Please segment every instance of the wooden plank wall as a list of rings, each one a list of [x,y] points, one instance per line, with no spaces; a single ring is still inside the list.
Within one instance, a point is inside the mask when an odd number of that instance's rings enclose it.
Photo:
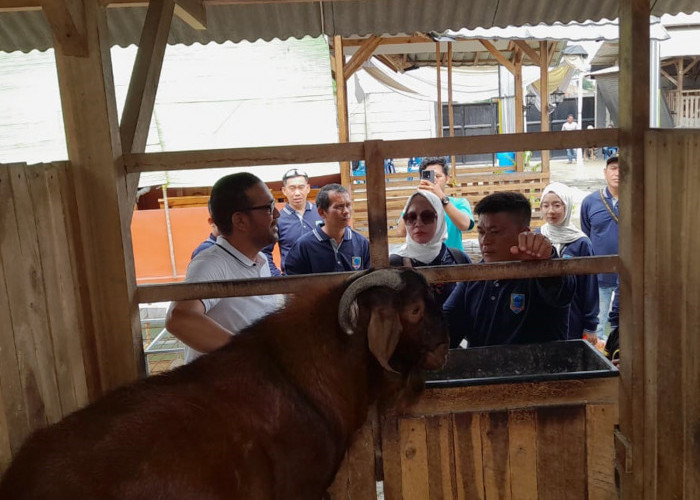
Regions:
[[[646,381],[644,393],[646,425],[644,439],[631,443],[635,446],[647,445],[654,453],[645,457],[645,469],[651,471],[645,477],[647,498],[700,499],[700,361],[700,232],[697,227],[700,202],[700,130],[655,130],[645,134],[645,194],[646,214],[644,235],[646,251],[644,273],[646,277],[644,294],[645,312],[645,331],[621,331],[622,358],[635,345],[643,342],[645,354],[645,373],[632,373],[632,377],[644,377]],[[631,462],[635,474],[641,473],[636,462]],[[643,395],[631,394],[636,401]]]
[[[539,204],[541,192],[549,182],[549,173],[531,172],[505,173],[506,167],[457,167],[455,186],[448,188],[447,195],[466,198],[472,207],[486,195],[500,191],[519,191],[529,198],[533,206],[533,226],[537,227],[541,222],[539,218]],[[414,193],[419,182],[418,172],[386,174],[386,202],[387,224],[390,242],[398,243],[404,240],[395,235],[399,217],[409,196]],[[367,185],[365,176],[356,176],[352,178],[353,218],[353,228],[366,236],[368,235]]]
[[[614,481],[612,432],[617,420],[617,405],[613,403],[603,404],[537,407],[393,418],[388,416],[383,431],[384,486],[386,500],[490,499],[525,500],[569,499],[612,500],[617,498]]]
[[[8,464],[10,459],[30,432],[60,419],[88,402],[88,391],[83,353],[84,312],[77,277],[79,258],[76,253],[77,234],[75,204],[75,197],[71,190],[66,162],[28,166],[24,164],[0,165],[0,257],[0,473]]]

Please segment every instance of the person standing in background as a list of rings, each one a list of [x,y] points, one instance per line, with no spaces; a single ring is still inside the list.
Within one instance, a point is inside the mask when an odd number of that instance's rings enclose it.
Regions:
[[[343,186],[333,183],[325,186],[319,190],[316,200],[318,212],[323,221],[310,232],[300,237],[288,253],[284,269],[288,275],[351,271],[370,269],[369,240],[351,228],[352,205],[350,195]]]
[[[592,244],[589,237],[571,223],[571,218],[573,206],[570,188],[563,183],[550,183],[543,191],[540,206],[542,216],[546,223],[540,228],[540,232],[549,239],[561,258],[581,257],[594,255]],[[599,296],[597,275],[592,274],[575,276],[576,290],[571,303],[569,318],[569,330],[567,339],[579,339],[584,338],[593,344],[597,345],[597,332],[599,309]]]
[[[562,131],[569,131],[578,130],[578,123],[574,119],[574,115],[570,113],[567,117],[567,121],[562,125]],[[566,148],[567,156],[567,164],[573,164],[576,156],[576,150],[573,148]]]
[[[447,184],[450,179],[449,166],[444,157],[427,157],[422,160],[419,169],[421,179],[418,188],[435,194],[440,200],[446,216],[447,234],[446,246],[463,251],[462,232],[471,230],[474,226],[474,219],[468,199],[448,196],[445,192]],[[403,213],[398,223],[397,234],[402,237],[406,236],[406,228]],[[423,178],[423,171],[434,171],[434,182]]]
[[[322,220],[315,204],[307,200],[310,190],[309,178],[306,172],[294,168],[287,171],[282,178],[282,191],[287,200],[287,204],[280,212],[280,216],[278,220],[278,231],[279,237],[278,242],[280,254],[280,269],[275,264],[272,257],[274,244],[267,246],[263,250],[267,258],[272,276],[279,276],[285,274],[285,263],[287,255],[292,247],[300,237],[312,231]]]
[[[618,205],[619,189],[619,168],[617,155],[608,158],[604,171],[607,186],[588,195],[583,200],[580,213],[581,229],[591,240],[595,255],[614,255],[619,253],[618,236],[619,209]],[[614,273],[603,273],[598,275],[599,299],[599,320],[597,334],[598,338],[605,340],[605,329],[611,304],[611,300],[618,283],[618,275]]]

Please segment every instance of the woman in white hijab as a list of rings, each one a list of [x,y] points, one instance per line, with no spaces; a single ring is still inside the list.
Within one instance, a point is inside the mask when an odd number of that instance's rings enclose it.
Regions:
[[[571,222],[572,208],[572,198],[570,188],[564,184],[556,182],[550,184],[543,190],[540,206],[542,216],[546,223],[540,229],[541,233],[549,239],[557,251],[560,257],[567,258],[594,255],[591,240]],[[571,304],[568,339],[575,339],[585,338],[595,345],[597,341],[595,332],[597,328],[599,307],[597,278],[596,274],[576,276],[576,291]]]
[[[447,265],[471,263],[469,257],[460,250],[447,247],[444,242],[447,237],[447,232],[444,209],[439,198],[431,192],[423,190],[418,190],[410,196],[404,208],[403,219],[407,230],[405,243],[394,254],[390,255],[390,265],[395,266],[404,266],[413,267]],[[442,305],[454,288],[455,283],[446,283],[433,287],[438,303]]]

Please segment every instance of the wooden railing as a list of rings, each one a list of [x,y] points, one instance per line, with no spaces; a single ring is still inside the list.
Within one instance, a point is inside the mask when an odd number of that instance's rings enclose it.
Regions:
[[[673,116],[676,127],[685,128],[700,128],[700,90],[685,90],[683,91],[671,90],[665,92],[665,97],[670,111]]]

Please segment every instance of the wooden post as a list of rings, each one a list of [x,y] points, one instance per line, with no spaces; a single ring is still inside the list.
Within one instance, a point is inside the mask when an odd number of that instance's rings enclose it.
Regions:
[[[548,83],[548,64],[549,58],[547,41],[540,41],[540,89],[541,111],[541,132],[548,132],[550,127],[549,114],[549,106],[548,102],[549,98]],[[550,171],[550,150],[541,150],[541,156],[542,174]]]
[[[127,152],[144,152],[146,145],[150,123],[152,118],[158,84],[164,58],[169,31],[175,7],[175,0],[152,0],[149,4],[136,58],[122,117],[120,131],[122,149]],[[135,202],[140,174],[128,174],[127,179],[127,193],[132,207]]]
[[[620,371],[621,390],[620,411],[620,430],[616,442],[617,468],[621,478],[622,498],[628,500],[648,498],[657,498],[655,489],[656,473],[655,461],[656,401],[655,397],[657,358],[652,346],[660,332],[655,328],[646,329],[645,318],[646,282],[646,255],[656,255],[658,242],[645,242],[645,157],[644,138],[649,126],[649,39],[649,22],[650,8],[648,0],[620,0],[620,101],[619,141],[620,151],[620,215],[619,236],[621,265],[620,274],[620,340],[622,356]]]
[[[452,62],[453,54],[453,42],[448,42],[448,95],[448,113],[450,137],[454,137],[454,122],[453,99],[453,83],[452,72],[453,66]],[[451,154],[452,178],[453,182],[456,182],[456,156]]]
[[[334,52],[336,91],[337,100],[336,101],[339,132],[339,143],[345,143],[349,142],[349,126],[346,79],[344,73],[345,57],[344,59],[342,37],[339,35],[334,35]],[[351,190],[351,168],[350,163],[343,160],[340,164],[341,183],[346,189]]]
[[[437,130],[437,137],[443,137],[442,127],[443,125],[442,102],[441,97],[441,55],[440,42],[436,42],[436,74],[437,96],[437,123],[438,121]]]
[[[523,99],[523,87],[522,66],[523,52],[519,49],[515,49],[514,53],[515,79],[515,133],[524,133]],[[524,172],[523,154],[522,151],[515,151],[516,163],[516,172]]]
[[[370,248],[372,268],[389,267],[386,199],[385,195],[386,187],[384,165],[385,156],[381,148],[382,141],[373,140],[365,142],[366,173],[367,185],[367,202]]]
[[[99,380],[95,389],[102,393],[133,380],[145,373],[142,346],[129,222],[132,209],[123,165],[117,161],[122,154],[118,124],[110,55],[109,38],[105,7],[91,0],[83,0],[88,57],[67,56],[57,49],[56,58],[70,167],[75,188],[79,215],[81,241],[86,277],[82,287],[91,306],[92,324],[87,325],[87,341],[95,344],[96,364],[86,359],[86,369],[91,382]],[[93,392],[91,398],[100,395]]]

